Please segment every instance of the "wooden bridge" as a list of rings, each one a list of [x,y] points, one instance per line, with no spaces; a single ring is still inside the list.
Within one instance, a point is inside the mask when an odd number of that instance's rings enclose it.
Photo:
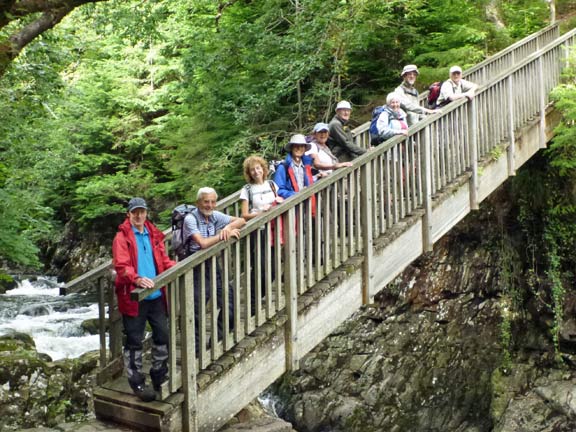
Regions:
[[[239,241],[223,242],[190,257],[154,279],[157,287],[168,286],[170,313],[170,380],[163,385],[160,400],[143,404],[131,392],[123,375],[121,318],[115,305],[110,262],[65,285],[65,293],[94,287],[99,291],[100,315],[100,371],[94,397],[96,416],[147,430],[178,431],[216,431],[286,371],[298,369],[300,359],[360,307],[368,302],[418,256],[432,249],[432,245],[497,188],[549,140],[559,115],[549,106],[548,92],[559,84],[561,70],[575,41],[576,29],[560,37],[558,26],[551,26],[519,42],[464,73],[464,77],[481,85],[474,100],[458,100],[443,108],[443,114],[431,116],[410,129],[408,137],[395,137],[355,160],[352,167],[338,170],[245,226]],[[194,287],[193,270],[215,272],[215,262],[220,263],[224,285],[223,305],[218,305],[215,284],[209,287],[212,296],[204,296],[205,286]],[[239,215],[238,193],[219,201],[220,210]],[[368,123],[354,130],[358,145],[369,145]],[[233,291],[233,319],[228,312],[228,289]],[[133,299],[143,299],[153,290],[136,290]],[[194,304],[194,289],[200,290],[200,304]],[[218,318],[226,332],[218,338]],[[314,216],[311,210],[311,196],[317,197]],[[256,305],[251,305],[251,290],[255,292]],[[195,341],[195,331],[199,332],[199,347]],[[193,314],[198,315],[198,330]]]

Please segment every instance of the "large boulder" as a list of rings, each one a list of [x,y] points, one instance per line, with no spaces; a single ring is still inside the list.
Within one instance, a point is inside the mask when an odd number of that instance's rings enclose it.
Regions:
[[[34,345],[16,335],[12,337],[8,336],[0,338],[0,430],[13,430],[43,426],[50,427],[60,423],[80,420],[93,413],[91,392],[98,363],[98,352],[87,353],[77,359],[69,359],[53,362],[46,356],[36,352]]]

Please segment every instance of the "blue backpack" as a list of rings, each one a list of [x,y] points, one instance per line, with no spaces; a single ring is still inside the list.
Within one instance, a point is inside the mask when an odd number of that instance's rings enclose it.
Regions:
[[[380,115],[384,110],[386,106],[378,106],[373,109],[372,114],[372,119],[371,119],[369,131],[371,139],[371,145],[378,145],[384,141],[382,137],[379,134],[377,127],[377,122]]]

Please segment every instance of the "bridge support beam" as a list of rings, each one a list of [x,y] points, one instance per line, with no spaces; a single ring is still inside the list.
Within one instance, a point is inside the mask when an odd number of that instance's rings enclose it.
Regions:
[[[372,187],[373,183],[372,172],[372,162],[363,165],[361,169],[361,219],[363,235],[362,252],[364,259],[362,269],[362,304],[367,305],[371,300],[371,296],[374,291],[374,279],[373,268],[374,264],[373,251],[373,227],[372,202],[373,192]]]

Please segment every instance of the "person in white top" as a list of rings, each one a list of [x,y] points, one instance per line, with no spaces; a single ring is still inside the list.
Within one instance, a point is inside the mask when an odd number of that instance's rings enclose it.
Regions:
[[[277,194],[278,186],[271,180],[267,179],[269,171],[266,161],[261,156],[248,156],[243,163],[243,173],[247,183],[240,192],[241,208],[242,217],[246,220],[250,220],[267,211],[285,199]],[[256,305],[262,301],[262,296],[265,291],[266,277],[266,233],[256,230],[251,233],[250,240],[250,260],[252,267],[250,274],[250,315],[256,315]],[[274,232],[276,223],[281,224],[281,220],[270,222],[271,229],[270,242],[273,254],[273,246]],[[268,271],[272,280],[276,277],[274,260],[270,259]],[[259,279],[256,275],[258,269],[256,265],[256,249],[260,249]],[[260,293],[257,294],[256,284],[260,280]],[[267,227],[263,225],[261,229]]]
[[[474,98],[476,90],[478,86],[475,83],[462,79],[462,69],[458,66],[452,66],[449,71],[450,79],[444,82],[441,87],[437,102],[437,106],[441,106],[453,101],[466,97],[470,100]]]
[[[327,143],[329,135],[329,125],[325,123],[319,122],[313,127],[313,138],[311,142],[311,148],[304,154],[309,155],[313,158],[313,167],[319,171],[315,176],[314,180],[327,176],[335,169],[351,166],[352,162],[339,162],[337,157],[332,152],[328,146]]]
[[[245,220],[249,220],[261,213],[267,211],[273,206],[283,201],[283,198],[277,195],[278,186],[271,180],[267,180],[269,170],[266,161],[262,158],[258,156],[250,156],[243,161],[243,173],[247,183],[242,189],[240,193],[241,207],[241,215]]]

